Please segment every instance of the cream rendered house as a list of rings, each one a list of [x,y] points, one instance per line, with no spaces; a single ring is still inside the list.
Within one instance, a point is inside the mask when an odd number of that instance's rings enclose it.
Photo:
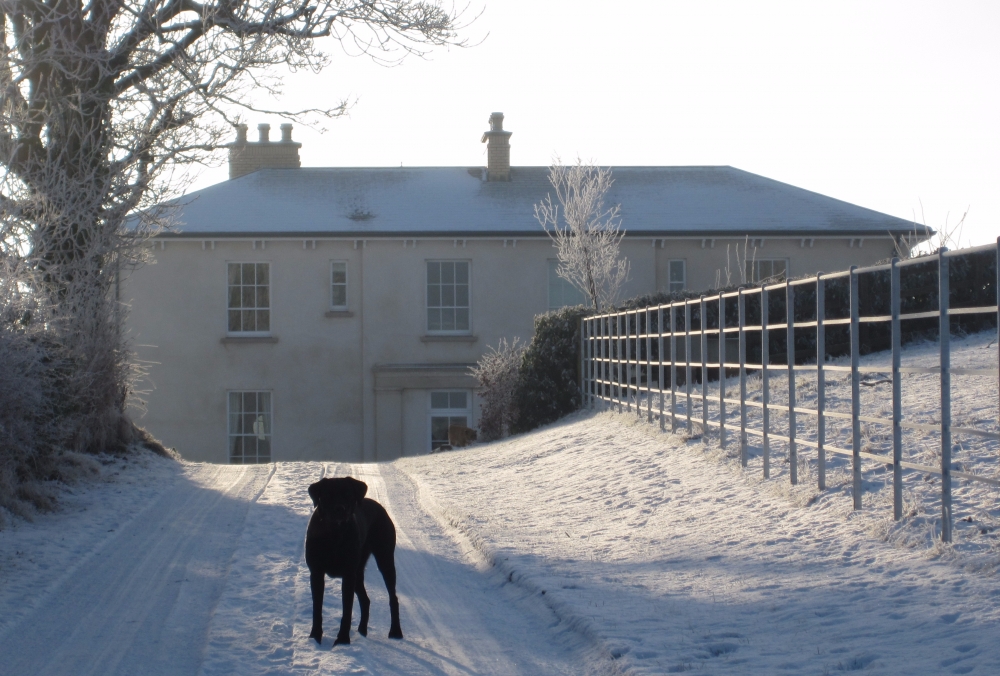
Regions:
[[[534,315],[581,300],[577,292],[553,274],[555,250],[533,216],[533,206],[549,192],[546,167],[510,167],[509,135],[496,112],[482,140],[488,143],[488,167],[364,168],[301,168],[290,125],[282,125],[282,140],[270,141],[266,124],[256,142],[247,142],[245,126],[230,147],[230,180],[182,198],[175,228],[152,241],[152,261],[123,280],[121,295],[131,306],[131,335],[141,359],[150,363],[146,414],[140,423],[188,459],[223,463],[298,460],[374,461],[427,452],[445,440],[448,422],[475,423],[479,407],[468,367],[502,338],[530,340]],[[621,248],[632,264],[625,297],[661,290],[710,288],[726,264],[726,247],[749,239],[756,250],[755,276],[796,275],[872,263],[893,254],[892,237],[913,232],[912,223],[729,167],[615,167],[611,203],[620,203],[625,238]]]

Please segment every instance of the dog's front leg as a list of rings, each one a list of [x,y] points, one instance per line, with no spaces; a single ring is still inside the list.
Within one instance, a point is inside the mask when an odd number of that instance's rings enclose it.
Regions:
[[[336,639],[333,645],[344,644],[350,644],[350,631],[352,620],[352,612],[354,603],[355,589],[355,580],[353,574],[345,574],[343,577],[342,589],[343,605],[343,615],[341,625]]]
[[[322,611],[325,583],[325,573],[321,570],[310,569],[310,580],[313,604],[313,622],[310,637],[314,639],[321,645],[323,632],[322,621]]]

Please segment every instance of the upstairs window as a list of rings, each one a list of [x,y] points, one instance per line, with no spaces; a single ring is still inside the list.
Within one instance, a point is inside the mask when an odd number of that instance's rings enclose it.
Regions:
[[[588,305],[588,302],[583,292],[570,282],[558,275],[557,270],[559,263],[557,259],[548,259],[548,310],[554,310],[569,306]]]
[[[684,290],[686,286],[686,261],[682,259],[668,260],[668,292],[678,292]]]
[[[233,334],[252,334],[261,335],[270,333],[269,263],[228,263],[228,333]]]
[[[347,261],[331,261],[331,310],[343,311],[348,309],[347,294]]]
[[[773,283],[784,281],[786,278],[788,266],[788,260],[783,258],[776,258],[774,259],[760,259],[746,264],[751,268],[750,280],[754,283],[766,282]]]
[[[427,261],[427,287],[426,292],[427,314],[427,332],[432,333],[442,333],[461,334],[470,332],[470,263],[466,261]]]

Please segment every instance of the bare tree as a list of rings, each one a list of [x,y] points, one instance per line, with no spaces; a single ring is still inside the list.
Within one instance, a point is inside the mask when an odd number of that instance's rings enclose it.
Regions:
[[[321,39],[387,62],[440,45],[460,45],[457,23],[460,13],[429,0],[88,0],[1,0],[0,25],[5,45],[0,75],[0,257],[19,261],[4,268],[31,271],[23,280],[53,312],[50,328],[64,364],[60,416],[76,420],[70,441],[79,450],[96,450],[128,442],[133,428],[124,415],[130,360],[122,328],[123,313],[113,294],[121,270],[138,261],[140,243],[164,214],[153,207],[180,188],[176,181],[187,165],[204,161],[210,151],[220,146],[243,110],[254,110],[250,95],[261,90],[278,94],[281,82],[273,67],[321,69],[329,63]],[[270,111],[290,119],[319,119],[343,113],[343,105],[331,109],[292,112]]]
[[[535,207],[535,216],[556,245],[558,260],[557,274],[571,283],[587,296],[597,312],[614,305],[623,284],[628,277],[629,263],[620,253],[620,243],[625,233],[620,230],[620,205],[605,207],[604,199],[613,182],[611,170],[584,163],[578,158],[575,164],[570,166],[563,165],[558,159],[550,168],[549,179],[555,192],[557,204],[553,202],[551,194]]]

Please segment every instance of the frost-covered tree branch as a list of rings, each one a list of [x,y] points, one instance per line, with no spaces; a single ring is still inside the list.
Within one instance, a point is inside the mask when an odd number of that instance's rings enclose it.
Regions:
[[[123,309],[115,300],[118,275],[141,258],[139,243],[162,222],[163,213],[155,206],[184,187],[176,181],[188,165],[205,162],[209,152],[223,145],[242,110],[253,109],[251,94],[280,93],[281,81],[274,68],[319,70],[329,65],[325,45],[389,62],[442,45],[464,45],[458,34],[461,11],[427,0],[0,0],[0,32],[4,48],[0,58],[0,253],[3,270],[16,270],[25,277],[11,288],[26,288],[53,314],[45,350],[60,351],[62,399],[68,404],[56,414],[78,421],[69,443],[81,450],[100,450],[129,441],[124,413],[130,360],[122,329]],[[342,105],[329,109],[278,113],[291,120],[329,118],[343,113]]]
[[[629,263],[620,253],[620,243],[625,233],[620,228],[620,205],[605,207],[604,199],[613,182],[610,170],[583,163],[579,158],[574,165],[565,166],[558,159],[550,168],[549,180],[555,192],[556,201],[549,195],[534,208],[536,217],[557,248],[558,261],[557,274],[571,283],[588,296],[596,313],[613,306],[629,273]]]
[[[511,344],[502,338],[498,345],[482,356],[476,366],[470,369],[471,373],[478,381],[483,401],[479,427],[483,440],[488,441],[507,437],[517,418],[515,398],[518,382],[518,373],[526,347],[516,337]]]

